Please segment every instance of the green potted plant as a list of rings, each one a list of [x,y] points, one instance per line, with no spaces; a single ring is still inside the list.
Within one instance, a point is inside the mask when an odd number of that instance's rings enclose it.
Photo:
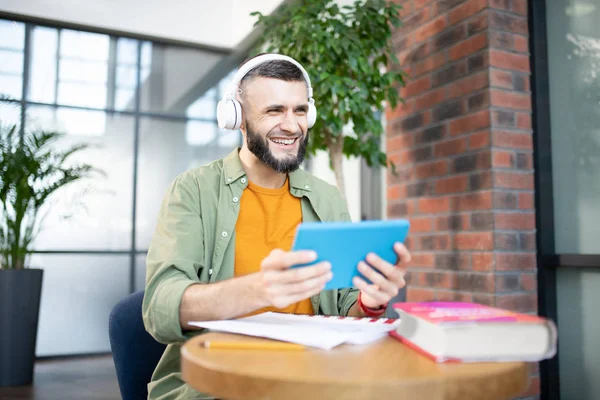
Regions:
[[[285,3],[273,14],[266,16],[257,11],[250,14],[259,17],[255,25],[262,29],[261,38],[253,51],[254,55],[263,51],[283,54],[294,58],[304,66],[311,79],[318,116],[310,136],[309,153],[314,155],[317,150],[328,151],[332,169],[335,173],[338,189],[345,194],[342,166],[343,156],[360,156],[370,166],[394,167],[380,147],[380,138],[383,132],[380,116],[387,106],[393,110],[400,100],[399,88],[404,85],[405,75],[401,69],[391,43],[393,29],[401,24],[399,13],[401,6],[386,0],[359,0],[342,7],[339,0],[294,0]],[[349,135],[344,133],[345,127],[351,127]]]
[[[0,350],[2,366],[0,370],[0,386],[16,386],[32,383],[43,269],[29,267],[27,259],[40,226],[40,210],[53,193],[67,185],[90,176],[96,170],[89,165],[75,165],[70,162],[73,155],[87,148],[84,144],[61,150],[53,145],[63,137],[61,133],[32,129],[23,130],[17,125],[0,122],[0,320],[2,324],[0,331]],[[10,106],[11,102],[0,96],[0,106]]]

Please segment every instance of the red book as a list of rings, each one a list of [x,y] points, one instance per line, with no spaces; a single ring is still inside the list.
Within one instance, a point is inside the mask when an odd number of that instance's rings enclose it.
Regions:
[[[556,353],[557,333],[555,324],[550,320],[537,316],[518,313],[473,303],[457,302],[423,302],[421,303],[397,303],[392,306],[400,317],[400,324],[390,335],[437,362],[481,362],[512,361],[535,362],[552,357]]]

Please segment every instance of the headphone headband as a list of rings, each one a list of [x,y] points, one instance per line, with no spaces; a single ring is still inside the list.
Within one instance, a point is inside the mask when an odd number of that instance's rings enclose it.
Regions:
[[[247,73],[260,64],[270,61],[278,60],[287,61],[295,65],[303,74],[308,90],[308,99],[312,100],[313,93],[310,79],[307,72],[302,66],[302,65],[292,58],[284,55],[276,54],[263,54],[252,59],[247,62],[237,71],[229,85],[227,90],[223,93],[223,100],[234,99],[240,81],[245,77]]]

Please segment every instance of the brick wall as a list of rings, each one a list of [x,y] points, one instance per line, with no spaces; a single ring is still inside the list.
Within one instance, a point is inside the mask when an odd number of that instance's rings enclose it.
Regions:
[[[528,47],[527,0],[401,0],[403,24],[394,34],[395,49],[403,67],[410,77],[401,93],[406,103],[387,113],[387,152],[398,168],[397,175],[388,174],[388,218],[407,218],[412,222],[408,245],[414,256],[409,275],[407,296],[409,301],[441,300],[472,301],[530,313],[537,312],[535,241],[534,184],[532,149],[530,77]],[[525,396],[536,396],[539,392],[538,366],[533,366],[531,385]]]

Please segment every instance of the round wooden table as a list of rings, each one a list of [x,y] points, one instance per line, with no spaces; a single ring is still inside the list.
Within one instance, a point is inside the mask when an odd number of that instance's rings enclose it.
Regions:
[[[182,375],[184,380],[198,391],[228,400],[249,399],[309,399],[313,400],[322,399],[424,399],[431,400],[445,399],[475,400],[510,399],[525,391],[528,380],[528,367],[523,363],[437,364],[389,336],[369,345],[342,345],[329,351],[310,348],[304,351],[205,349],[200,343],[205,340],[260,341],[264,339],[231,334],[210,332],[190,339],[182,348]]]

